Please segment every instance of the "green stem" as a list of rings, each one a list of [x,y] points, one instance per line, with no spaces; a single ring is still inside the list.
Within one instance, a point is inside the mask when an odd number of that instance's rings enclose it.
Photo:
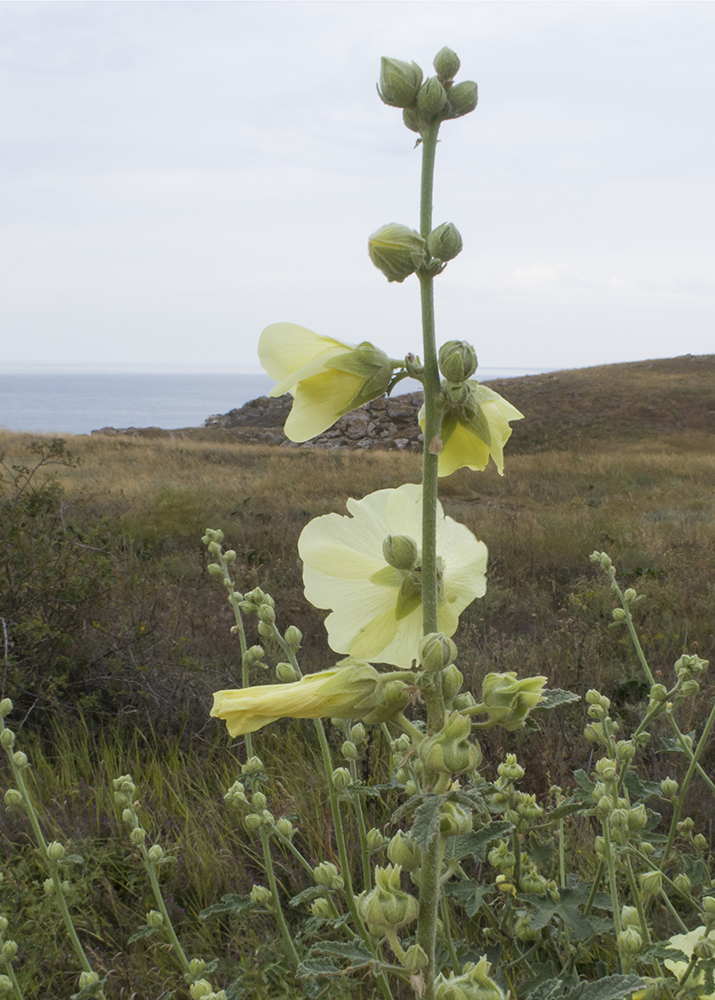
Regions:
[[[443,893],[441,900],[441,916],[444,928],[444,936],[448,951],[453,972],[457,975],[461,975],[461,967],[454,943],[451,928],[451,920],[449,906],[446,898]]]
[[[673,815],[666,845],[663,854],[660,867],[663,871],[667,862],[674,843],[678,822],[685,800],[686,793],[697,766],[698,760],[704,749],[715,721],[715,704],[711,711],[689,765],[679,794],[674,801]]]
[[[441,421],[438,398],[441,386],[436,347],[433,276],[426,273],[419,273],[420,282],[423,346],[423,375],[425,412],[422,475],[422,593],[424,634],[439,631],[436,532],[438,493],[438,458],[440,446],[439,436]],[[440,837],[436,837],[422,855],[417,940],[428,956],[428,965],[424,972],[425,987],[423,1000],[435,1000],[437,918],[441,895],[440,877],[441,859]],[[435,121],[422,134],[422,162],[420,204],[420,234],[426,241],[432,231],[432,213],[434,168],[439,121]],[[429,733],[437,732],[443,727],[445,710],[440,677],[436,674],[435,681],[424,692]]]
[[[141,844],[142,859],[148,874],[154,898],[163,919],[163,930],[177,956],[184,973],[190,973],[189,961],[176,934],[166,907],[154,864],[149,857],[147,849],[144,844]],[[138,821],[135,815],[135,825],[139,826]]]
[[[274,903],[274,916],[283,940],[285,948],[295,969],[299,965],[300,959],[295,947],[280,904],[280,900],[271,853],[268,832],[265,827],[261,825],[259,832],[263,851],[266,873]]]
[[[356,816],[360,841],[363,876],[363,889],[369,892],[372,888],[372,872],[370,860],[370,854],[367,842],[367,829],[364,798],[358,793],[353,793],[351,797]],[[351,777],[354,784],[358,783],[357,767],[355,761],[351,759],[349,766]]]
[[[602,829],[604,837],[608,872],[608,878],[616,936],[617,938],[621,935],[622,928],[620,914],[620,906],[618,896],[615,866],[610,835],[610,829],[608,815],[602,822]],[[624,971],[628,971],[625,960],[626,956],[620,955],[624,967]]]

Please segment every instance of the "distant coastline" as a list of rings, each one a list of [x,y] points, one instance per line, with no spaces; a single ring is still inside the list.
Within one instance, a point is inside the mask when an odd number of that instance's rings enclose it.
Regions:
[[[173,429],[202,426],[210,415],[227,412],[269,392],[274,382],[263,372],[221,372],[217,373],[64,371],[49,370],[51,366],[38,366],[32,371],[9,371],[6,365],[0,367],[0,426],[12,431],[48,434],[86,434],[106,426]],[[502,367],[480,369],[479,373],[483,381],[543,373],[551,368]],[[398,394],[419,388],[417,384],[407,380],[398,387]]]

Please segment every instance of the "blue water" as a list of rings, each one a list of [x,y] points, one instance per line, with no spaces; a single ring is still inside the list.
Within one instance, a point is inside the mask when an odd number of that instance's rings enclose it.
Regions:
[[[209,415],[224,413],[268,392],[275,382],[263,374],[215,374],[139,373],[128,374],[49,372],[0,372],[0,426],[13,431],[65,434],[86,434],[104,427],[157,427],[168,429],[202,426]],[[520,368],[480,369],[479,374],[482,380],[538,373],[545,370]],[[412,391],[420,386],[407,380],[398,387],[398,393]]]

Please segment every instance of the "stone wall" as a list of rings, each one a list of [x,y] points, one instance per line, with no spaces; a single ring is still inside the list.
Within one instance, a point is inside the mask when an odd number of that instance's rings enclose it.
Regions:
[[[302,445],[297,445],[285,438],[282,429],[292,404],[292,396],[286,395],[276,399],[261,397],[223,415],[210,416],[205,422],[205,427],[244,428],[243,440],[258,443],[272,442],[293,447],[352,448],[370,449],[374,448],[421,451],[423,438],[417,419],[423,400],[422,393],[409,393],[390,398],[383,396],[371,401],[341,418],[320,436]]]

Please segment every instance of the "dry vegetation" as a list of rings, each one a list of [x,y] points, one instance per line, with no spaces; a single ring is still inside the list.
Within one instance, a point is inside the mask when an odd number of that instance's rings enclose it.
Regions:
[[[199,949],[211,949],[212,928],[196,932],[195,913],[225,892],[245,892],[253,874],[235,869],[237,841],[251,848],[223,811],[220,795],[237,767],[222,730],[207,719],[211,689],[231,685],[237,675],[236,639],[229,634],[232,619],[221,588],[208,577],[201,535],[207,526],[221,527],[238,555],[236,581],[245,591],[259,585],[275,597],[281,628],[293,622],[304,631],[304,666],[318,670],[330,660],[319,613],[304,600],[296,544],[301,529],[314,515],[345,510],[345,498],[419,479],[419,459],[413,455],[246,446],[221,432],[179,436],[67,438],[66,444],[80,464],[51,468],[62,489],[59,531],[78,560],[99,553],[109,565],[106,587],[76,600],[55,667],[39,668],[51,648],[40,602],[32,605],[32,657],[13,632],[12,609],[0,609],[10,628],[4,689],[27,715],[24,740],[33,743],[36,782],[49,806],[45,818],[51,836],[75,838],[77,850],[91,859],[80,882],[88,933],[95,936],[97,960],[110,966],[132,930],[130,910],[142,921],[145,885],[112,831],[111,777],[130,768],[147,783],[151,830],[175,843],[180,861],[166,878],[178,922]],[[715,510],[714,359],[677,360],[688,373],[652,361],[653,370],[619,366],[512,381],[499,388],[532,418],[532,432],[518,432],[501,479],[492,467],[481,475],[463,471],[441,483],[444,508],[486,541],[491,555],[487,596],[466,610],[457,637],[461,668],[474,688],[488,670],[545,673],[551,685],[583,692],[597,686],[611,697],[625,728],[647,693],[623,631],[609,628],[614,597],[587,559],[593,548],[608,551],[625,581],[648,597],[639,607],[638,630],[656,676],[670,682],[673,662],[683,650],[712,659],[715,645]],[[541,735],[487,733],[483,741],[487,771],[508,748],[532,769],[532,790],[543,793],[553,781],[566,784],[574,766],[587,763],[590,747],[580,736],[584,709],[579,704],[550,714]],[[295,723],[284,722],[259,735],[259,752],[271,763],[289,757],[289,775],[273,789],[287,811],[301,814],[311,856],[319,857],[326,807]],[[21,818],[4,817],[2,835],[13,898],[36,894],[25,920],[51,919],[35,885],[39,876],[34,852],[11,850],[26,841]],[[129,998],[140,983],[160,994],[172,963],[143,942],[129,948],[135,958],[115,975],[112,996]],[[265,946],[267,927],[243,930],[243,962],[261,969],[255,996],[290,996],[264,985],[272,970]],[[607,397],[640,406],[645,395],[663,413],[678,390],[680,429],[637,418],[625,403],[595,412]],[[573,417],[572,380],[593,379],[594,395],[578,397],[584,423],[566,436],[560,422]],[[0,446],[7,467],[27,459],[30,437],[2,432]],[[50,974],[38,947],[28,942],[25,958],[29,976]],[[167,792],[166,773],[185,776],[185,799]],[[59,952],[53,956],[52,976],[72,966]],[[661,776],[654,730],[652,774]],[[286,863],[280,875],[289,885],[294,874]],[[713,751],[702,762],[712,769]]]

